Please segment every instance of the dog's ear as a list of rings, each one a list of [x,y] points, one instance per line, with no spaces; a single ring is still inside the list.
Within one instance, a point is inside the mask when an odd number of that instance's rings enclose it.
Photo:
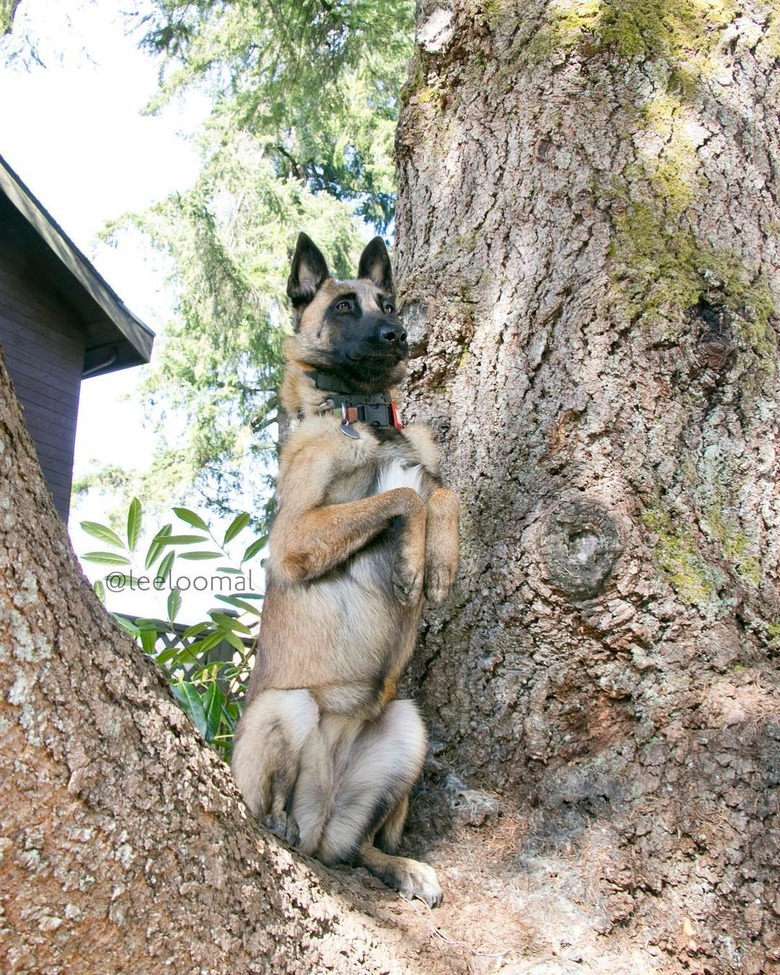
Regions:
[[[325,258],[315,244],[306,234],[301,232],[298,238],[287,284],[287,293],[296,312],[300,310],[312,300],[323,281],[330,276]]]
[[[388,252],[383,239],[378,236],[371,240],[364,250],[361,256],[358,269],[358,278],[370,280],[386,294],[393,294],[394,290],[390,260]]]

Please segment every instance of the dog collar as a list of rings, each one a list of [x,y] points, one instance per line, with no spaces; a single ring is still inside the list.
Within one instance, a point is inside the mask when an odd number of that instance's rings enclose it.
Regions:
[[[375,428],[389,428],[401,430],[402,425],[397,407],[388,395],[383,393],[373,394],[365,394],[353,392],[332,376],[319,372],[305,372],[308,377],[314,380],[316,388],[329,393],[330,410],[322,410],[342,419],[341,429],[344,434],[354,439],[359,439],[360,435],[351,424],[357,422],[363,422]]]
[[[353,395],[353,397],[357,396],[351,388],[332,375],[315,370],[305,371],[306,376],[314,381],[315,388],[332,393]]]
[[[354,439],[359,439],[359,435],[352,425],[356,422],[363,422],[375,428],[392,428],[401,431],[402,425],[396,405],[385,396],[386,403],[352,403],[348,397],[333,396],[334,405],[332,410],[332,414],[341,418],[342,422],[341,431]]]

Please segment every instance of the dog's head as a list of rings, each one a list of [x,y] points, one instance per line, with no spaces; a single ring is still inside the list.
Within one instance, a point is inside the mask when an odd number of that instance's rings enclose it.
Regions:
[[[396,315],[392,274],[388,252],[382,239],[376,236],[363,250],[355,280],[338,281],[330,275],[325,258],[308,236],[301,233],[298,239],[287,287],[287,292],[295,311],[295,332],[287,347],[288,357],[336,378],[345,386],[357,392],[373,393],[386,391],[399,382],[405,373],[408,348],[406,333]]]

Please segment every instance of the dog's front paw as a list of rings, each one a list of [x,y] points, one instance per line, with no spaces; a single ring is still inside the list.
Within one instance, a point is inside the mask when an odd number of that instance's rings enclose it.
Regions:
[[[392,580],[394,594],[396,599],[401,605],[412,606],[419,602],[423,589],[423,573],[399,559],[394,568]]]
[[[425,575],[425,597],[432,605],[442,605],[448,597],[455,579],[456,569],[439,562],[427,565]]]
[[[297,846],[300,839],[300,834],[298,825],[293,816],[283,812],[275,814],[270,812],[263,820],[263,825],[292,846]]]

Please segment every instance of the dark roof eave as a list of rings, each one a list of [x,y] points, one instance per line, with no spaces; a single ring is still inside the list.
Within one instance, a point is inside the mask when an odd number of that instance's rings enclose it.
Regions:
[[[117,330],[116,340],[128,351],[122,358],[119,368],[150,362],[155,333],[139,319],[130,312],[119,297],[8,165],[0,155],[0,189],[77,282],[99,307]]]

